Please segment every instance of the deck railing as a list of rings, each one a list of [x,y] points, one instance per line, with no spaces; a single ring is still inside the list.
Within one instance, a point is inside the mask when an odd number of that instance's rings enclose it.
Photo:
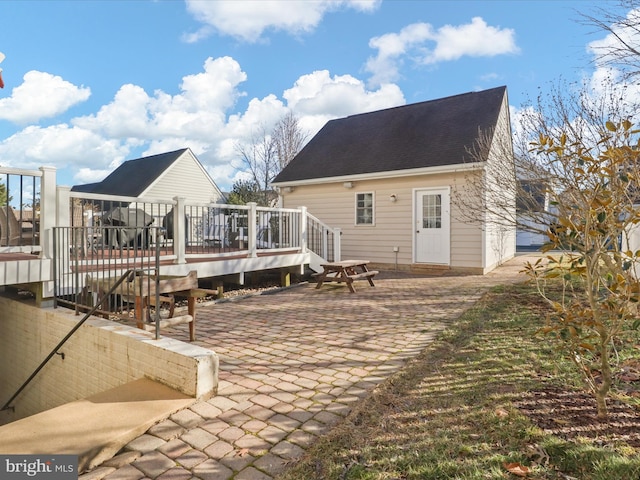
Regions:
[[[55,194],[55,169],[43,167],[38,170],[28,170],[4,167],[0,167],[0,252],[16,252],[33,253],[40,252],[44,229],[48,226],[43,220],[45,211],[44,204],[47,197]]]
[[[261,207],[251,203],[247,205],[209,204],[184,204],[184,212],[186,257],[200,257],[204,255],[237,255],[240,251],[252,256],[259,252],[298,249],[302,246],[300,229],[302,210]]]
[[[73,227],[54,227],[53,240],[54,263],[53,261],[54,304],[73,308],[79,314],[94,308],[99,302],[101,306],[97,313],[107,317],[115,316],[133,321],[135,317],[135,309],[134,300],[137,295],[136,288],[140,283],[125,282],[114,295],[106,295],[117,279],[129,271],[141,272],[149,282],[157,274],[161,254],[167,251],[158,243],[152,244],[149,239],[161,237],[158,227],[128,228],[117,226],[75,226]],[[77,240],[91,238],[86,243]]]
[[[319,256],[328,261],[332,262],[341,260],[340,238],[341,232],[339,228],[332,228],[327,225],[311,214],[307,214],[307,240],[308,248]]]
[[[110,280],[131,269],[146,271],[150,275],[159,275],[171,265],[230,259],[255,259],[261,255],[280,254],[305,254],[310,250],[326,260],[333,261],[339,259],[339,233],[309,214],[304,207],[296,209],[261,207],[253,203],[241,205],[194,203],[177,197],[170,201],[155,199],[104,195],[73,192],[65,187],[58,187],[58,226],[54,228],[54,294],[57,302],[85,310],[94,304],[96,292],[104,291]],[[135,296],[130,292],[124,292],[112,300],[107,311],[128,317],[132,317],[131,299]]]

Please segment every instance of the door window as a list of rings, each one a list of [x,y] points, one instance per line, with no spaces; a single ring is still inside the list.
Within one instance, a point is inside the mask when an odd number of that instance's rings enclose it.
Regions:
[[[423,219],[423,228],[431,229],[436,228],[442,228],[442,198],[441,194],[436,194],[432,195],[423,195],[422,215]]]

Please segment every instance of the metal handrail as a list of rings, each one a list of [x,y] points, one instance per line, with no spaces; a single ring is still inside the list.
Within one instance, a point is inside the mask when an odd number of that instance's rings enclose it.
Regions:
[[[35,377],[54,355],[58,354],[58,351],[67,340],[83,325],[86,320],[96,312],[102,303],[103,299],[108,298],[125,279],[128,281],[133,281],[137,272],[142,272],[142,270],[134,269],[130,269],[125,272],[114,284],[107,293],[100,297],[92,309],[87,312],[84,316],[54,348],[50,353],[40,364],[24,383],[4,405],[0,410],[2,411],[15,408],[9,406],[15,399]]]

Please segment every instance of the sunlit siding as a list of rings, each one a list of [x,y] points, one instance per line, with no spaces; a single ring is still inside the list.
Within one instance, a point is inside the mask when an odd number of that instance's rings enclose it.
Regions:
[[[331,227],[338,227],[342,229],[341,245],[342,249],[342,258],[365,258],[376,263],[394,264],[397,260],[393,248],[398,247],[397,261],[399,265],[413,264],[414,212],[414,189],[453,186],[454,176],[441,174],[382,179],[353,181],[353,188],[345,188],[342,182],[295,187],[293,192],[283,194],[284,207],[306,206],[309,212]],[[482,231],[479,227],[462,224],[452,214],[451,223],[451,266],[470,268],[482,268]],[[355,225],[355,203],[356,193],[374,193],[374,225]],[[393,193],[397,199],[394,203],[389,199]],[[464,177],[460,175],[457,181],[462,182]]]
[[[184,197],[191,202],[201,202],[205,203],[216,202],[221,198],[221,194],[217,187],[211,181],[209,176],[205,174],[201,166],[193,156],[187,151],[153,184],[148,188],[144,195],[151,198],[165,198]]]
[[[515,255],[516,241],[516,225],[505,225],[504,221],[487,213],[485,238],[485,268],[492,268]],[[511,131],[507,96],[505,95],[500,115],[497,122],[492,147],[488,156],[488,163],[498,166],[493,168],[506,168],[506,165],[513,165],[513,178],[515,182],[515,166],[512,162],[513,156],[513,149],[511,141]],[[512,204],[511,211],[511,217],[515,219],[516,200],[513,189],[502,188],[500,203],[507,201]],[[488,189],[494,193],[497,189]],[[489,197],[486,202],[492,203]],[[509,161],[504,161],[507,156]],[[510,139],[506,143],[504,139]]]

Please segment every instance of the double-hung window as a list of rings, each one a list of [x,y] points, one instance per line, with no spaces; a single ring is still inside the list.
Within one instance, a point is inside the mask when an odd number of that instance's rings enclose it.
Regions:
[[[374,195],[371,191],[366,193],[356,193],[356,225],[374,225]]]

